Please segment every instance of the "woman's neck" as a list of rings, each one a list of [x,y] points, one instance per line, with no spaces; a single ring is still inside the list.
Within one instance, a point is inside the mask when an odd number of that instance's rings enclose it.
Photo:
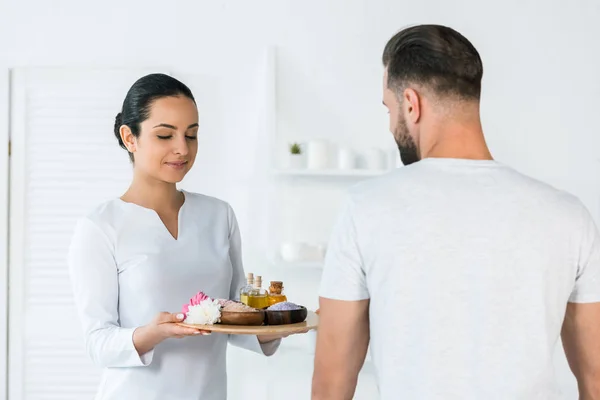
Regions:
[[[157,180],[153,178],[140,176],[134,173],[134,178],[129,188],[121,198],[124,201],[133,203],[159,212],[163,211],[166,212],[175,210],[179,210],[185,200],[182,192],[178,191],[176,184]]]

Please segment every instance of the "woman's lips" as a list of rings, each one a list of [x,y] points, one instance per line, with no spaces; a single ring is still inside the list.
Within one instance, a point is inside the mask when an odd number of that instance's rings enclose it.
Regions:
[[[173,162],[168,162],[165,164],[175,169],[177,169],[179,170],[184,168],[187,163],[187,161],[177,161]]]

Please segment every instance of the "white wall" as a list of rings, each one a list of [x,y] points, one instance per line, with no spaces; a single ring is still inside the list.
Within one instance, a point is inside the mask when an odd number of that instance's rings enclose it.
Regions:
[[[600,47],[596,44],[600,34],[600,3],[594,0],[552,1],[527,1],[507,0],[490,5],[476,0],[403,2],[394,0],[218,1],[205,2],[177,1],[168,6],[164,1],[108,1],[91,3],[72,0],[4,0],[0,5],[0,68],[19,66],[132,66],[163,65],[189,71],[216,62],[209,54],[223,53],[232,58],[239,52],[239,69],[245,69],[244,53],[271,43],[278,48],[277,64],[278,134],[290,139],[323,136],[358,148],[375,145],[390,146],[386,115],[381,105],[381,51],[387,39],[398,29],[408,24],[429,22],[447,24],[462,31],[480,51],[484,64],[484,90],[482,102],[485,129],[493,152],[498,159],[581,197],[596,218],[600,217],[600,157],[594,153],[600,148],[596,116],[600,107]],[[575,398],[573,383],[564,363],[559,361],[560,378],[571,398]],[[237,116],[239,104],[230,110],[232,119]]]
[[[490,5],[475,0],[402,2],[389,0],[261,1],[174,2],[170,7],[159,1],[107,1],[96,4],[72,0],[46,1],[6,0],[0,4],[0,63],[5,66],[74,65],[112,66],[173,65],[189,68],[215,62],[204,55],[220,51],[229,55],[266,44],[278,46],[278,113],[280,133],[302,137],[322,134],[357,146],[374,143],[390,144],[380,93],[381,77],[380,54],[386,40],[398,29],[408,24],[427,22],[444,23],[461,30],[481,52],[485,69],[483,107],[486,131],[496,157],[538,177],[575,192],[598,214],[598,157],[593,154],[600,137],[594,137],[594,114],[598,106],[600,51],[598,46],[600,3],[593,0],[524,2],[509,0]],[[239,60],[239,68],[245,68],[243,55]]]

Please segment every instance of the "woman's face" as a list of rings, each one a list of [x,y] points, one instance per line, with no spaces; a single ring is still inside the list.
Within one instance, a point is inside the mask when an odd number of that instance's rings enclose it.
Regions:
[[[134,138],[128,127],[123,127],[121,134],[125,143],[134,156],[134,167],[135,171],[164,182],[173,183],[180,182],[191,168],[194,163],[198,147],[197,139],[198,129],[198,113],[196,105],[192,100],[184,96],[159,98],[152,103],[149,118],[140,124],[140,137]]]

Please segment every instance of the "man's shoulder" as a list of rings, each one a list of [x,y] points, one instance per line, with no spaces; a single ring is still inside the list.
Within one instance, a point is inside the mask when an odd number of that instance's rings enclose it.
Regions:
[[[515,169],[507,167],[507,172],[510,176],[509,186],[513,187],[515,191],[519,192],[533,199],[537,199],[541,202],[548,206],[552,206],[565,211],[580,213],[583,204],[580,199],[573,194],[563,189],[557,188],[549,183],[525,174]]]
[[[379,204],[386,199],[397,199],[410,200],[416,193],[431,192],[443,196],[443,189],[438,190],[437,186],[444,188],[444,175],[438,171],[434,172],[419,163],[401,167],[376,177],[354,185],[348,190],[348,200],[356,206],[366,206]],[[548,207],[552,208],[558,212],[580,213],[583,205],[578,197],[562,189],[556,187],[548,183],[525,174],[509,166],[500,164],[498,169],[494,171],[494,178],[498,185],[498,189],[503,191],[503,193],[516,199],[523,199],[536,200]]]
[[[348,197],[356,201],[368,201],[374,197],[389,195],[400,190],[404,186],[410,187],[411,183],[421,174],[420,168],[416,165],[410,165],[397,168],[383,173],[379,176],[374,178],[370,178],[366,180],[353,185],[348,189]]]

